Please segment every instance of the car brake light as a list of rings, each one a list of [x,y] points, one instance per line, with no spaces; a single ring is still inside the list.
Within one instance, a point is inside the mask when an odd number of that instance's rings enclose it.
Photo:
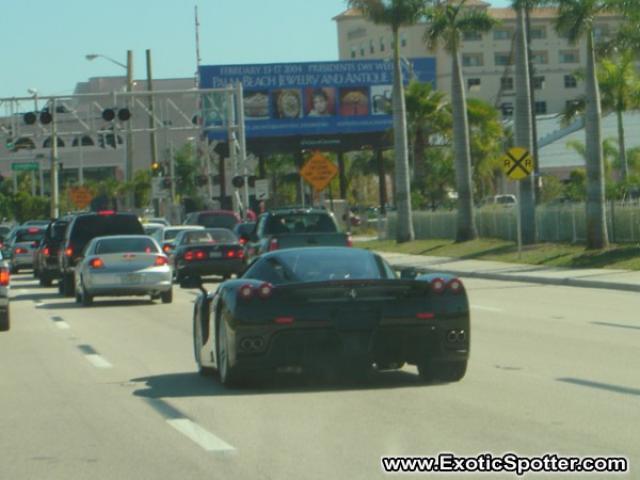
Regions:
[[[65,254],[67,257],[71,257],[73,254],[73,248],[71,247],[67,247],[69,248],[65,249]]]
[[[28,233],[37,233],[41,230],[39,228],[35,227],[30,227],[32,228],[28,228]]]
[[[249,300],[253,295],[253,288],[250,284],[245,284],[240,287],[238,291],[238,297],[244,300]]]
[[[113,215],[116,213],[114,210],[101,210],[103,211],[98,211],[97,214],[102,216],[106,216]]]
[[[1,268],[3,269],[0,269],[0,286],[1,286],[5,287],[9,285],[10,279],[10,274],[9,269],[5,268]]]
[[[435,279],[431,280],[431,285],[432,289],[435,293],[442,294],[445,289],[445,285],[446,287],[445,281],[441,278],[433,278]]]
[[[98,258],[93,258],[89,263],[91,267],[91,268],[96,269],[104,268],[104,263],[102,259]]]
[[[455,294],[460,294],[463,290],[463,285],[461,280],[456,278],[454,278],[449,282],[447,286],[450,291]]]
[[[421,313],[417,313],[416,316],[417,319],[426,320],[435,318],[435,317],[434,313],[430,312],[419,312]]]
[[[195,252],[195,259],[197,260],[201,260],[205,259],[206,256],[204,251],[199,250]]]
[[[162,249],[163,249],[164,252],[167,253],[171,250],[171,246],[169,244],[165,244]]]
[[[45,247],[43,250],[43,255],[46,256],[50,256],[50,252],[51,254],[49,247]]]
[[[272,238],[269,244],[269,248],[268,251],[273,251],[278,250],[279,247],[277,238]]]
[[[352,247],[353,246],[353,242],[352,237],[351,235],[348,235],[347,240],[347,245],[348,247]]]
[[[14,253],[18,255],[22,254],[26,254],[27,252],[27,250],[23,248],[19,247],[14,250]]]
[[[274,323],[280,325],[289,325],[294,323],[294,317],[288,316],[280,316],[282,317],[277,317],[274,319]]]
[[[194,252],[192,251],[186,251],[184,255],[184,259],[187,261],[192,261],[194,258]]]
[[[168,259],[164,256],[157,256],[154,263],[156,267],[157,266],[164,266],[168,264]]]
[[[259,296],[264,299],[271,297],[273,291],[273,287],[270,283],[266,282],[259,286],[258,291]]]

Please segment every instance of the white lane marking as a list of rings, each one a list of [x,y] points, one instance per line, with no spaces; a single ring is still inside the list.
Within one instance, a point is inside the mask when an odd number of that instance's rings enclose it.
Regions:
[[[223,452],[232,452],[236,449],[199,425],[188,419],[184,418],[179,418],[177,419],[168,419],[166,420],[168,424],[207,451],[214,452],[214,451]]]
[[[54,323],[58,328],[63,330],[70,329],[70,325],[67,322],[63,321],[55,321]]]
[[[94,366],[97,368],[111,368],[112,364],[105,359],[105,358],[98,354],[85,354],[85,358]]]
[[[17,291],[16,289],[16,293],[18,293],[20,295],[28,294],[29,292],[29,290],[23,289],[18,289]]]
[[[499,308],[493,307],[484,306],[480,305],[471,305],[472,310],[473,309],[486,311],[495,312],[503,312],[504,310]]]

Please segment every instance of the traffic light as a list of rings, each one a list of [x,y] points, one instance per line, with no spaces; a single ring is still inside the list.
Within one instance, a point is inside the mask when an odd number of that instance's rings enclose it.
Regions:
[[[244,185],[244,178],[241,176],[234,176],[232,180],[232,185],[236,188],[242,188]]]
[[[51,123],[53,117],[52,117],[51,113],[47,110],[43,110],[40,114],[40,120],[41,124],[46,125],[50,123]]]
[[[27,112],[29,113],[25,113],[23,117],[25,124],[29,125],[33,125],[36,121],[36,114],[33,112]]]
[[[160,173],[162,168],[160,163],[158,162],[153,162],[151,165],[152,174],[155,176],[159,174]]]
[[[117,110],[117,113],[115,108],[107,108],[102,111],[102,116],[103,120],[109,122],[113,121],[116,117],[123,122],[127,121],[132,117],[130,110],[127,108],[121,108]]]
[[[102,118],[106,121],[108,122],[113,121],[115,117],[115,113],[114,109],[108,108],[102,111]]]

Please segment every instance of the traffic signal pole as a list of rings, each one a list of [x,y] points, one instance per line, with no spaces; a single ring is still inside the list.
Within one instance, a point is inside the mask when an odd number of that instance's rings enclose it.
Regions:
[[[134,150],[132,124],[132,120],[127,123],[127,134],[126,157],[126,182],[133,182],[133,162]],[[128,93],[133,92],[133,52],[130,50],[127,51],[127,83],[126,88]],[[134,208],[134,194],[132,190],[129,194],[128,202],[130,208]],[[132,110],[131,97],[127,97],[127,107],[130,111]],[[117,138],[114,134],[114,140],[117,145]]]
[[[52,219],[59,217],[59,201],[58,178],[58,150],[57,127],[56,99],[52,99],[49,107],[52,118],[51,125],[51,166],[50,170],[51,192],[50,215]]]

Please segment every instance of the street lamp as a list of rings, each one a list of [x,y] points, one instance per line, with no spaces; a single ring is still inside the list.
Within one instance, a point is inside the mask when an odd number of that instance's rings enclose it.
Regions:
[[[127,73],[127,79],[126,88],[127,92],[132,92],[134,84],[133,79],[133,54],[131,50],[127,50],[127,61],[126,65],[106,55],[94,53],[85,55],[85,57],[89,62],[99,57],[109,61],[125,69]],[[130,120],[127,126],[127,144],[125,168],[126,172],[125,177],[127,181],[133,181],[133,140],[132,125]],[[129,196],[129,203],[132,208],[133,206],[133,192]],[[130,96],[127,100],[127,106],[130,112],[131,110],[131,99]],[[114,140],[117,145],[117,140],[114,133]]]

